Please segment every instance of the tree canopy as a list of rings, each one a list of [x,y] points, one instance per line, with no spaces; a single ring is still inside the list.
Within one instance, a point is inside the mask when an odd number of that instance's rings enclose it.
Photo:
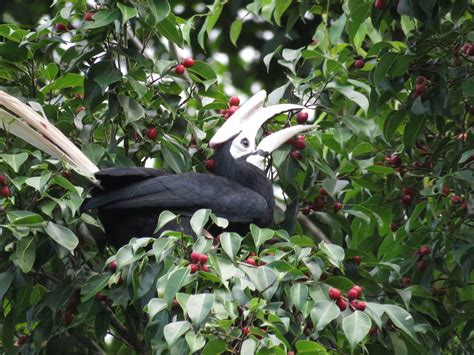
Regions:
[[[55,160],[5,131],[0,131],[0,347],[4,353],[43,353],[272,354],[381,353],[474,353],[474,289],[473,284],[474,236],[474,26],[472,1],[396,0],[257,0],[251,1],[229,0],[199,1],[150,0],[2,1],[0,5],[0,89],[30,104],[69,137],[100,168],[116,166],[152,166],[175,173],[212,170],[209,138],[240,103],[257,90],[269,91],[268,103],[298,103],[307,107],[302,115],[280,115],[265,126],[263,135],[297,123],[315,123],[319,127],[304,137],[296,137],[272,155],[271,161],[278,174],[277,183],[285,193],[271,229],[252,225],[247,236],[228,232],[211,236],[204,230],[212,223],[225,226],[226,221],[203,209],[193,215],[192,226],[197,238],[169,230],[156,238],[134,238],[122,248],[100,251],[91,236],[103,229],[95,214],[78,212],[92,186],[61,161]],[[180,216],[165,211],[160,217],[156,228]]]

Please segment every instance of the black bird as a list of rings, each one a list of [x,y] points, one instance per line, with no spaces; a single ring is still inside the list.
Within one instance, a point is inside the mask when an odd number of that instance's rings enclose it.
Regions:
[[[57,158],[65,160],[78,172],[87,177],[97,185],[91,198],[87,199],[80,208],[82,212],[96,208],[109,241],[117,248],[127,243],[131,237],[148,237],[153,235],[159,214],[166,209],[180,215],[183,230],[187,233],[191,233],[189,221],[194,212],[203,208],[210,208],[217,216],[225,218],[230,222],[228,230],[245,233],[252,222],[262,227],[268,227],[273,220],[274,202],[272,184],[264,172],[264,161],[267,156],[294,135],[313,128],[311,125],[289,127],[266,137],[256,146],[256,139],[258,131],[267,120],[280,113],[304,108],[298,105],[287,104],[262,107],[267,96],[264,91],[258,93],[241,106],[219,129],[208,144],[216,150],[214,157],[215,163],[213,174],[196,173],[172,174],[156,169],[134,167],[126,168],[120,167],[100,170],[71,142],[58,130],[32,109],[18,100],[0,91],[0,127],[24,139],[31,144]],[[178,225],[170,224],[165,229],[178,229]]]

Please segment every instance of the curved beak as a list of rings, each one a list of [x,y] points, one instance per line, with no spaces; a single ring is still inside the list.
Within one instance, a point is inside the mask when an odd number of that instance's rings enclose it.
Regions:
[[[260,91],[248,100],[222,125],[209,142],[209,147],[214,148],[243,132],[250,142],[255,142],[257,134],[262,125],[271,118],[279,114],[292,110],[300,110],[305,108],[304,106],[292,104],[284,104],[274,105],[267,107],[262,107],[267,96],[265,91]]]

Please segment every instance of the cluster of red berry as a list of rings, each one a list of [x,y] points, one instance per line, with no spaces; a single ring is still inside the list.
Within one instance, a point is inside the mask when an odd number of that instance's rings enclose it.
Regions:
[[[311,211],[322,211],[326,205],[327,203],[327,198],[329,195],[327,191],[323,188],[320,188],[319,195],[320,196],[316,197],[312,203],[309,203],[301,209],[301,211],[304,215],[308,215]],[[336,213],[343,209],[343,204],[337,201],[336,200],[333,204],[333,211]]]
[[[329,288],[328,294],[331,299],[335,300],[337,305],[341,311],[347,310],[347,301],[349,301],[349,307],[352,311],[356,310],[363,311],[365,310],[366,306],[365,302],[355,300],[362,295],[363,290],[359,285],[355,285],[348,291],[347,296],[347,300],[343,297],[341,291],[336,288]]]
[[[425,260],[424,261],[424,257],[429,255],[430,254],[430,250],[429,246],[425,245],[423,245],[417,250],[416,254],[419,255],[419,258],[416,264],[417,267],[420,272],[422,272],[426,270],[427,266],[427,264]]]
[[[208,260],[208,256],[206,254],[202,254],[198,252],[194,251],[190,254],[190,260],[191,262],[188,266],[192,274],[196,273],[199,269],[201,271],[208,272],[209,268],[206,264]]]
[[[0,194],[1,196],[6,198],[10,196],[11,194],[10,188],[9,187],[6,183],[6,179],[5,176],[1,175],[0,176],[0,186],[1,186],[0,190]]]
[[[234,114],[238,109],[240,104],[240,100],[239,97],[235,96],[233,96],[229,99],[228,106],[230,106],[226,109],[224,109],[220,110],[220,114],[223,115],[225,120],[226,120]]]
[[[250,252],[249,255],[249,257],[245,260],[245,264],[246,263],[253,266],[262,266],[266,265],[266,263],[262,261],[259,262],[255,259],[257,259],[256,255],[254,252]]]
[[[176,66],[175,69],[175,73],[181,75],[186,71],[186,68],[188,68],[192,67],[195,63],[194,59],[192,58],[184,58],[181,63]]]

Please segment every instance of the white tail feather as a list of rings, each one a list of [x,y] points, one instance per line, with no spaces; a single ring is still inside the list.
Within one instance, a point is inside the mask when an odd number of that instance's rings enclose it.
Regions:
[[[92,182],[97,183],[94,173],[100,169],[91,161],[57,128],[31,108],[14,97],[0,91],[0,128],[15,135],[48,154],[58,159],[63,160],[70,164],[74,170],[90,179]]]

